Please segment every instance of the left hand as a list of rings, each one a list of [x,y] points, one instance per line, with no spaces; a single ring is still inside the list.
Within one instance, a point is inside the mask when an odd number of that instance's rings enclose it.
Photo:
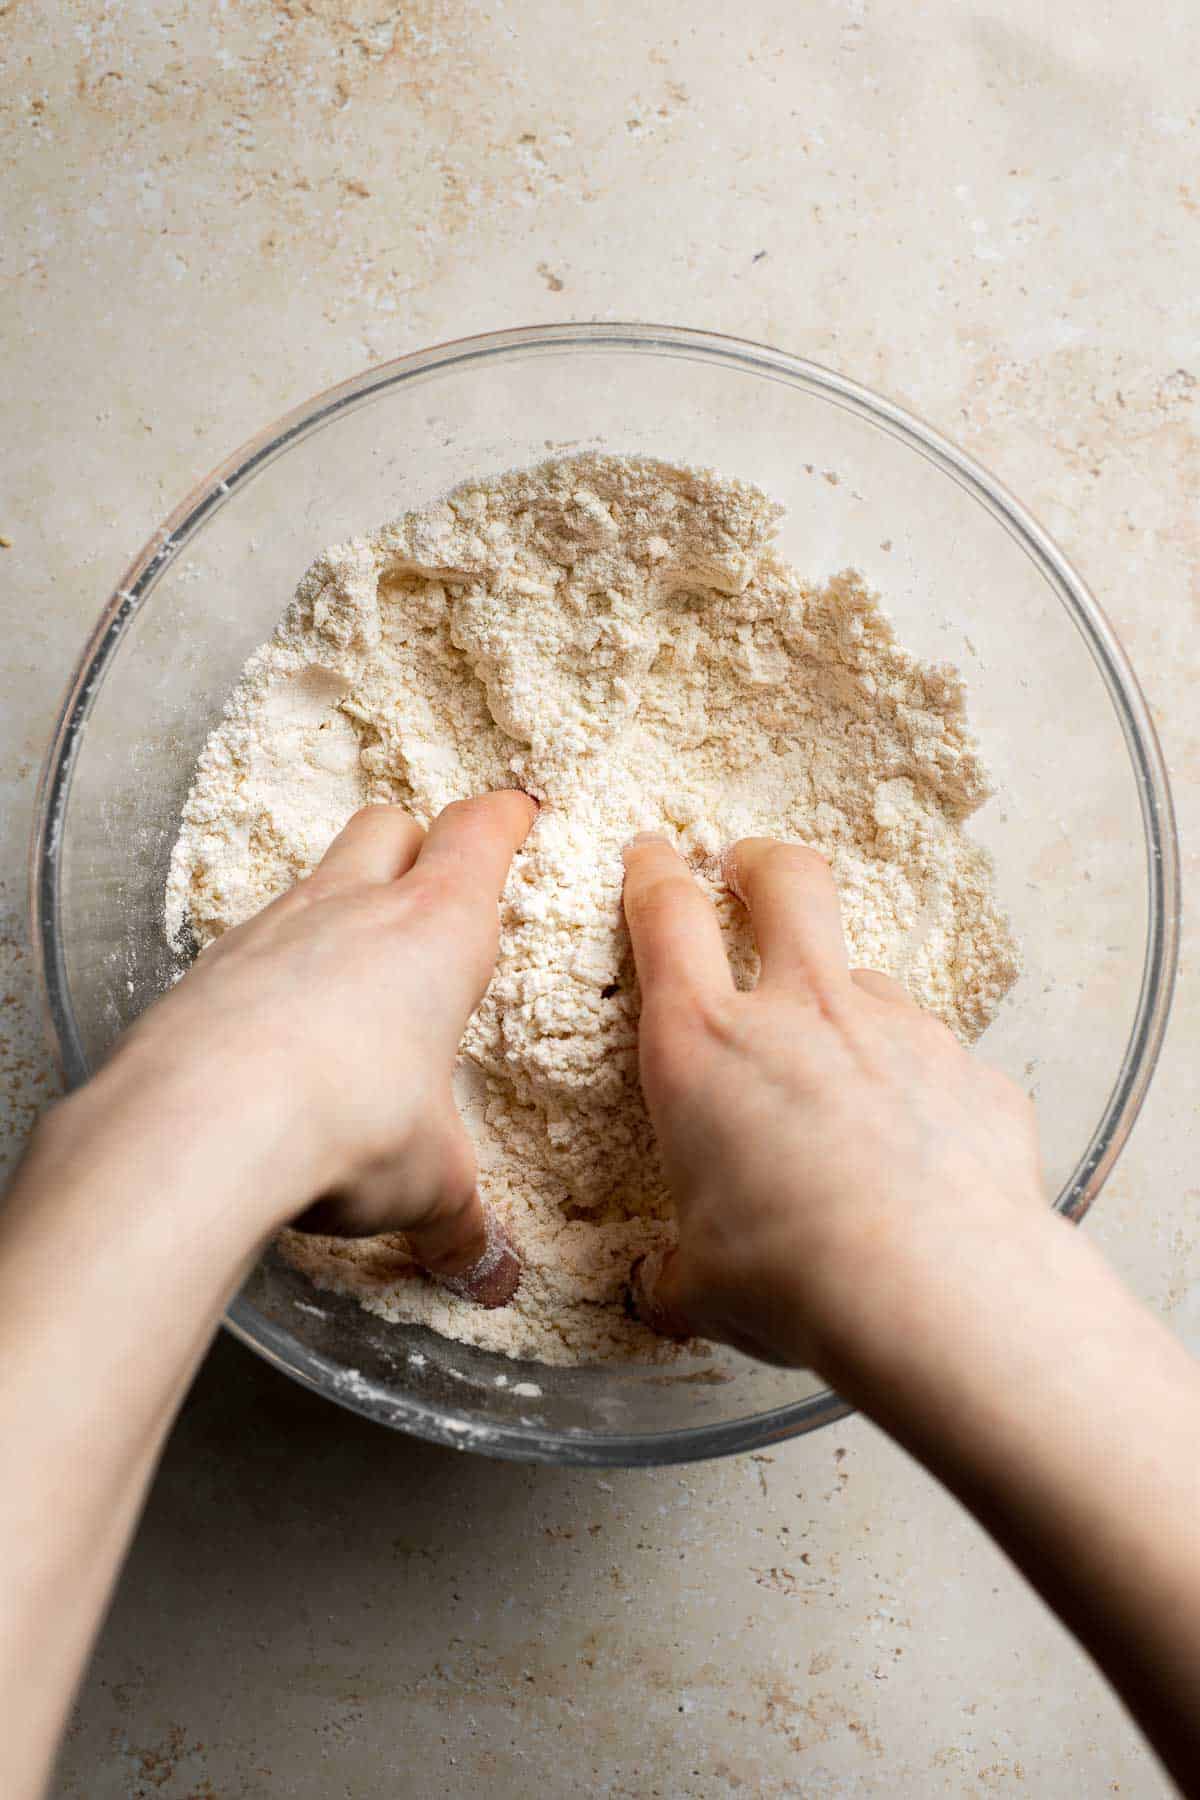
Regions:
[[[427,833],[399,807],[372,805],[354,815],[311,876],[208,948],[176,988],[146,1012],[119,1045],[104,1080],[132,1085],[178,1079],[204,1093],[212,1116],[272,1112],[298,1173],[291,1208],[305,1228],[350,1236],[402,1230],[418,1263],[487,1306],[506,1304],[520,1280],[517,1257],[479,1199],[473,1147],[452,1098],[451,1077],[462,1034],[492,975],[498,935],[497,904],[513,856],[536,818],[536,804],[519,791],[500,791],[446,807]]]

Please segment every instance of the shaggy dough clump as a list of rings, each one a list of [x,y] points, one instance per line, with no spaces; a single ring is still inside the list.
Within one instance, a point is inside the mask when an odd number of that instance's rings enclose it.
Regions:
[[[757,489],[702,470],[589,454],[467,486],[367,536],[328,549],[307,572],[273,639],[253,657],[200,759],[173,856],[165,912],[171,941],[207,944],[309,872],[351,813],[367,801],[399,802],[425,823],[454,798],[519,784],[544,804],[504,892],[497,973],[463,1040],[459,1071],[464,1110],[478,1147],[481,1187],[505,1220],[527,1263],[515,1303],[491,1314],[432,1286],[410,1268],[395,1237],[351,1243],[286,1234],[287,1252],[322,1285],[355,1292],[372,1311],[513,1355],[564,1363],[673,1353],[624,1314],[622,1293],[632,1259],[671,1241],[670,1206],[636,1074],[637,987],[620,910],[621,846],[638,831],[665,830],[715,899],[738,979],[751,984],[757,967],[739,904],[720,881],[720,849],[747,833],[797,839],[820,849],[834,866],[853,961],[891,973],[967,1042],[986,1027],[1018,971],[1014,943],[992,896],[989,861],[961,826],[989,794],[955,669],[921,664],[901,648],[875,597],[851,570],[815,586],[784,564],[771,546],[781,510]]]

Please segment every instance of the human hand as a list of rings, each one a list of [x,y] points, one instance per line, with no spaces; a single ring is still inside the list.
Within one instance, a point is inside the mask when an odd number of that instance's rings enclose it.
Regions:
[[[1006,1078],[969,1056],[943,1025],[917,1008],[897,983],[876,972],[850,970],[830,868],[814,851],[765,839],[743,839],[725,858],[728,883],[748,907],[763,967],[754,992],[735,991],[714,910],[666,839],[638,839],[626,852],[625,906],[642,993],[640,1064],[643,1087],[678,1210],[679,1248],[634,1270],[633,1295],[640,1316],[660,1330],[723,1340],[767,1361],[815,1366],[829,1377],[865,1363],[886,1367],[890,1332],[919,1330],[924,1309],[936,1302],[944,1250],[970,1219],[994,1226],[1045,1207],[1033,1106]]]
[[[462,1033],[492,974],[497,944],[497,903],[511,860],[536,816],[536,804],[521,792],[505,791],[448,806],[427,833],[399,807],[371,806],[354,815],[311,876],[207,949],[175,989],[147,1011],[122,1041],[103,1079],[130,1090],[180,1083],[203,1090],[207,1115],[231,1122],[229,1155],[237,1156],[237,1137],[273,1115],[286,1142],[289,1198],[272,1228],[310,1202],[303,1227],[353,1236],[401,1229],[421,1266],[486,1305],[504,1305],[520,1280],[517,1257],[477,1195],[474,1150],[452,1099],[451,1076]]]

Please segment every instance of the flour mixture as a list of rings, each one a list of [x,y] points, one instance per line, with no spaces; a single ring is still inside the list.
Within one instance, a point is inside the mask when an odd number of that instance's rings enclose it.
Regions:
[[[344,1242],[285,1234],[286,1252],[321,1285],[355,1293],[371,1311],[517,1356],[561,1363],[676,1353],[624,1315],[623,1289],[633,1258],[670,1240],[670,1206],[635,1072],[638,993],[620,908],[622,845],[639,830],[665,830],[715,899],[738,979],[753,982],[756,962],[739,903],[720,884],[719,850],[743,834],[770,835],[808,842],[832,861],[854,962],[894,974],[967,1042],[985,1028],[1018,971],[1014,943],[992,896],[988,859],[961,828],[989,793],[953,668],[921,664],[899,647],[875,597],[851,571],[816,587],[787,566],[771,546],[781,510],[756,489],[703,471],[589,454],[465,487],[373,534],[328,549],[307,572],[273,639],[254,656],[200,759],[171,864],[165,916],[171,942],[207,944],[309,872],[350,814],[367,801],[399,802],[425,823],[452,799],[519,784],[544,804],[505,888],[497,973],[462,1042],[462,1104],[479,1150],[480,1180],[525,1258],[521,1287],[512,1306],[488,1313],[435,1287],[404,1263],[401,1239]]]

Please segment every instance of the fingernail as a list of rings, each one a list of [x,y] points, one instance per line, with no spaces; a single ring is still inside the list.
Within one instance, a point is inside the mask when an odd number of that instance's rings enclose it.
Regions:
[[[622,846],[622,857],[626,856],[634,849],[651,844],[669,844],[669,840],[665,833],[654,831],[645,831],[636,834]]]
[[[658,1299],[657,1288],[669,1252],[666,1248],[649,1251],[634,1261],[631,1267],[626,1296],[626,1310],[629,1315],[660,1335],[682,1339],[690,1337],[691,1333],[681,1322],[670,1317]]]
[[[625,1294],[625,1312],[630,1318],[649,1324],[648,1313],[650,1309],[645,1280],[645,1270],[648,1259],[647,1253],[636,1258],[631,1266]]]
[[[535,819],[540,811],[542,804],[538,797],[528,791],[517,783],[513,783],[512,785],[492,790],[493,794],[508,793],[521,796],[533,806]]]
[[[511,1301],[519,1285],[522,1266],[519,1257],[491,1204],[482,1202],[487,1237],[484,1252],[474,1264],[454,1275],[438,1274],[433,1278],[445,1290],[490,1310],[505,1306]]]

